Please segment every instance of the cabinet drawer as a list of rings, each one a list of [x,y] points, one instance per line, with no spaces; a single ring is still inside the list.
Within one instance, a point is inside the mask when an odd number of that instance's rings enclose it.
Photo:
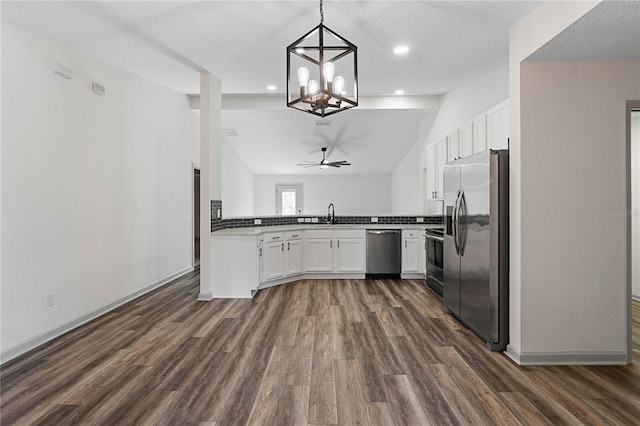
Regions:
[[[301,239],[303,230],[298,230],[300,231],[290,231],[285,233],[285,239],[288,240],[297,240]]]
[[[327,239],[327,238],[331,239],[332,237],[333,231],[331,230],[306,230],[305,233],[305,238],[308,239]]]
[[[403,239],[410,238],[419,238],[417,237],[421,234],[419,230],[413,229],[403,229],[402,232],[402,237]]]
[[[264,234],[264,242],[267,243],[275,241],[282,241],[284,238],[283,233],[266,233],[268,234]]]
[[[359,238],[364,239],[364,229],[342,229],[340,230],[336,230],[335,233],[335,237],[338,239],[357,239]]]

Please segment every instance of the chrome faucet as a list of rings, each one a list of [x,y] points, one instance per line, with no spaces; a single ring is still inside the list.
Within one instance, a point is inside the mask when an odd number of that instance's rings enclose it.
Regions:
[[[335,219],[334,204],[332,203],[330,203],[328,207],[328,210],[327,223],[335,224]]]

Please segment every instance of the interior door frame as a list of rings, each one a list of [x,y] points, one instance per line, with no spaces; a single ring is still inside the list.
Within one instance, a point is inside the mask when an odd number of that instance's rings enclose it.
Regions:
[[[195,268],[196,267],[195,256],[195,232],[196,234],[195,225],[195,213],[196,215],[195,206],[195,185],[194,181],[195,171],[201,172],[201,168],[199,163],[192,162],[191,167],[190,182],[191,180],[191,189],[190,193],[191,201],[191,246],[192,251],[191,255],[192,261],[192,267]],[[200,243],[202,246],[202,236],[200,236]],[[197,212],[200,214],[200,211]],[[202,253],[202,250],[199,251]]]
[[[627,289],[626,296],[626,311],[627,327],[626,334],[627,364],[633,364],[633,330],[632,307],[632,224],[632,216],[631,212],[632,206],[632,167],[631,144],[632,140],[631,125],[631,121],[632,111],[640,111],[640,100],[628,100],[626,103],[625,117],[626,135],[626,211],[630,213],[626,215],[626,250],[627,254],[626,265]]]

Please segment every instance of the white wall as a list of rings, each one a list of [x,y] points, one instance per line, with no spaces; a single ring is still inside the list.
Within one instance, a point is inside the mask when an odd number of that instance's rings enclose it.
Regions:
[[[633,297],[640,300],[640,111],[632,111],[631,136],[631,154],[632,158],[631,165],[631,179],[632,183],[631,187],[632,201],[631,211],[632,249],[632,293]]]
[[[442,96],[439,109],[435,117],[431,114],[426,114],[421,123],[420,138],[401,162],[392,173],[393,212],[398,213],[420,214],[424,211],[423,202],[425,192],[423,171],[426,167],[426,147],[446,137],[449,133],[458,129],[475,117],[508,98],[509,92],[509,66],[504,66]]]
[[[257,175],[254,180],[255,184],[255,216],[275,215],[275,184],[303,184],[303,215],[326,215],[329,203],[334,203],[336,216],[346,215],[391,214],[391,176],[325,176],[317,175],[299,176]]]
[[[625,100],[640,98],[640,61],[581,61],[577,62],[525,62],[521,64],[521,90],[522,214],[522,275],[527,278],[522,287],[522,353],[583,353],[612,354],[625,352],[627,287],[626,270],[626,155]]]
[[[192,162],[197,162],[198,117],[189,107],[186,96],[75,53],[57,44],[2,24],[2,341],[3,358],[54,330],[191,267],[192,241]],[[50,71],[56,61],[74,69],[74,78],[68,81]],[[106,96],[96,96],[91,91],[92,80],[106,86]],[[45,295],[49,292],[55,292],[55,306],[45,309]]]
[[[222,150],[222,187],[223,217],[253,216],[255,211],[254,204],[254,175],[239,156],[227,140],[223,137]]]
[[[506,352],[517,362],[521,362],[522,338],[521,332],[523,327],[521,313],[523,300],[526,296],[526,278],[523,274],[521,262],[522,246],[521,196],[524,191],[521,173],[522,169],[522,162],[520,126],[521,111],[520,104],[520,65],[525,59],[597,5],[600,1],[559,2],[547,1],[514,24],[510,30],[509,90],[510,104],[510,295],[509,312],[510,342]]]

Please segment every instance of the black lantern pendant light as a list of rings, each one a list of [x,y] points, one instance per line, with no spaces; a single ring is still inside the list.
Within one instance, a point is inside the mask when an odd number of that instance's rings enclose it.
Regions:
[[[358,106],[357,47],[353,44],[325,26],[323,12],[323,1],[320,0],[320,24],[287,47],[287,106],[306,112],[323,117]],[[348,89],[346,84],[353,84],[353,90]]]

